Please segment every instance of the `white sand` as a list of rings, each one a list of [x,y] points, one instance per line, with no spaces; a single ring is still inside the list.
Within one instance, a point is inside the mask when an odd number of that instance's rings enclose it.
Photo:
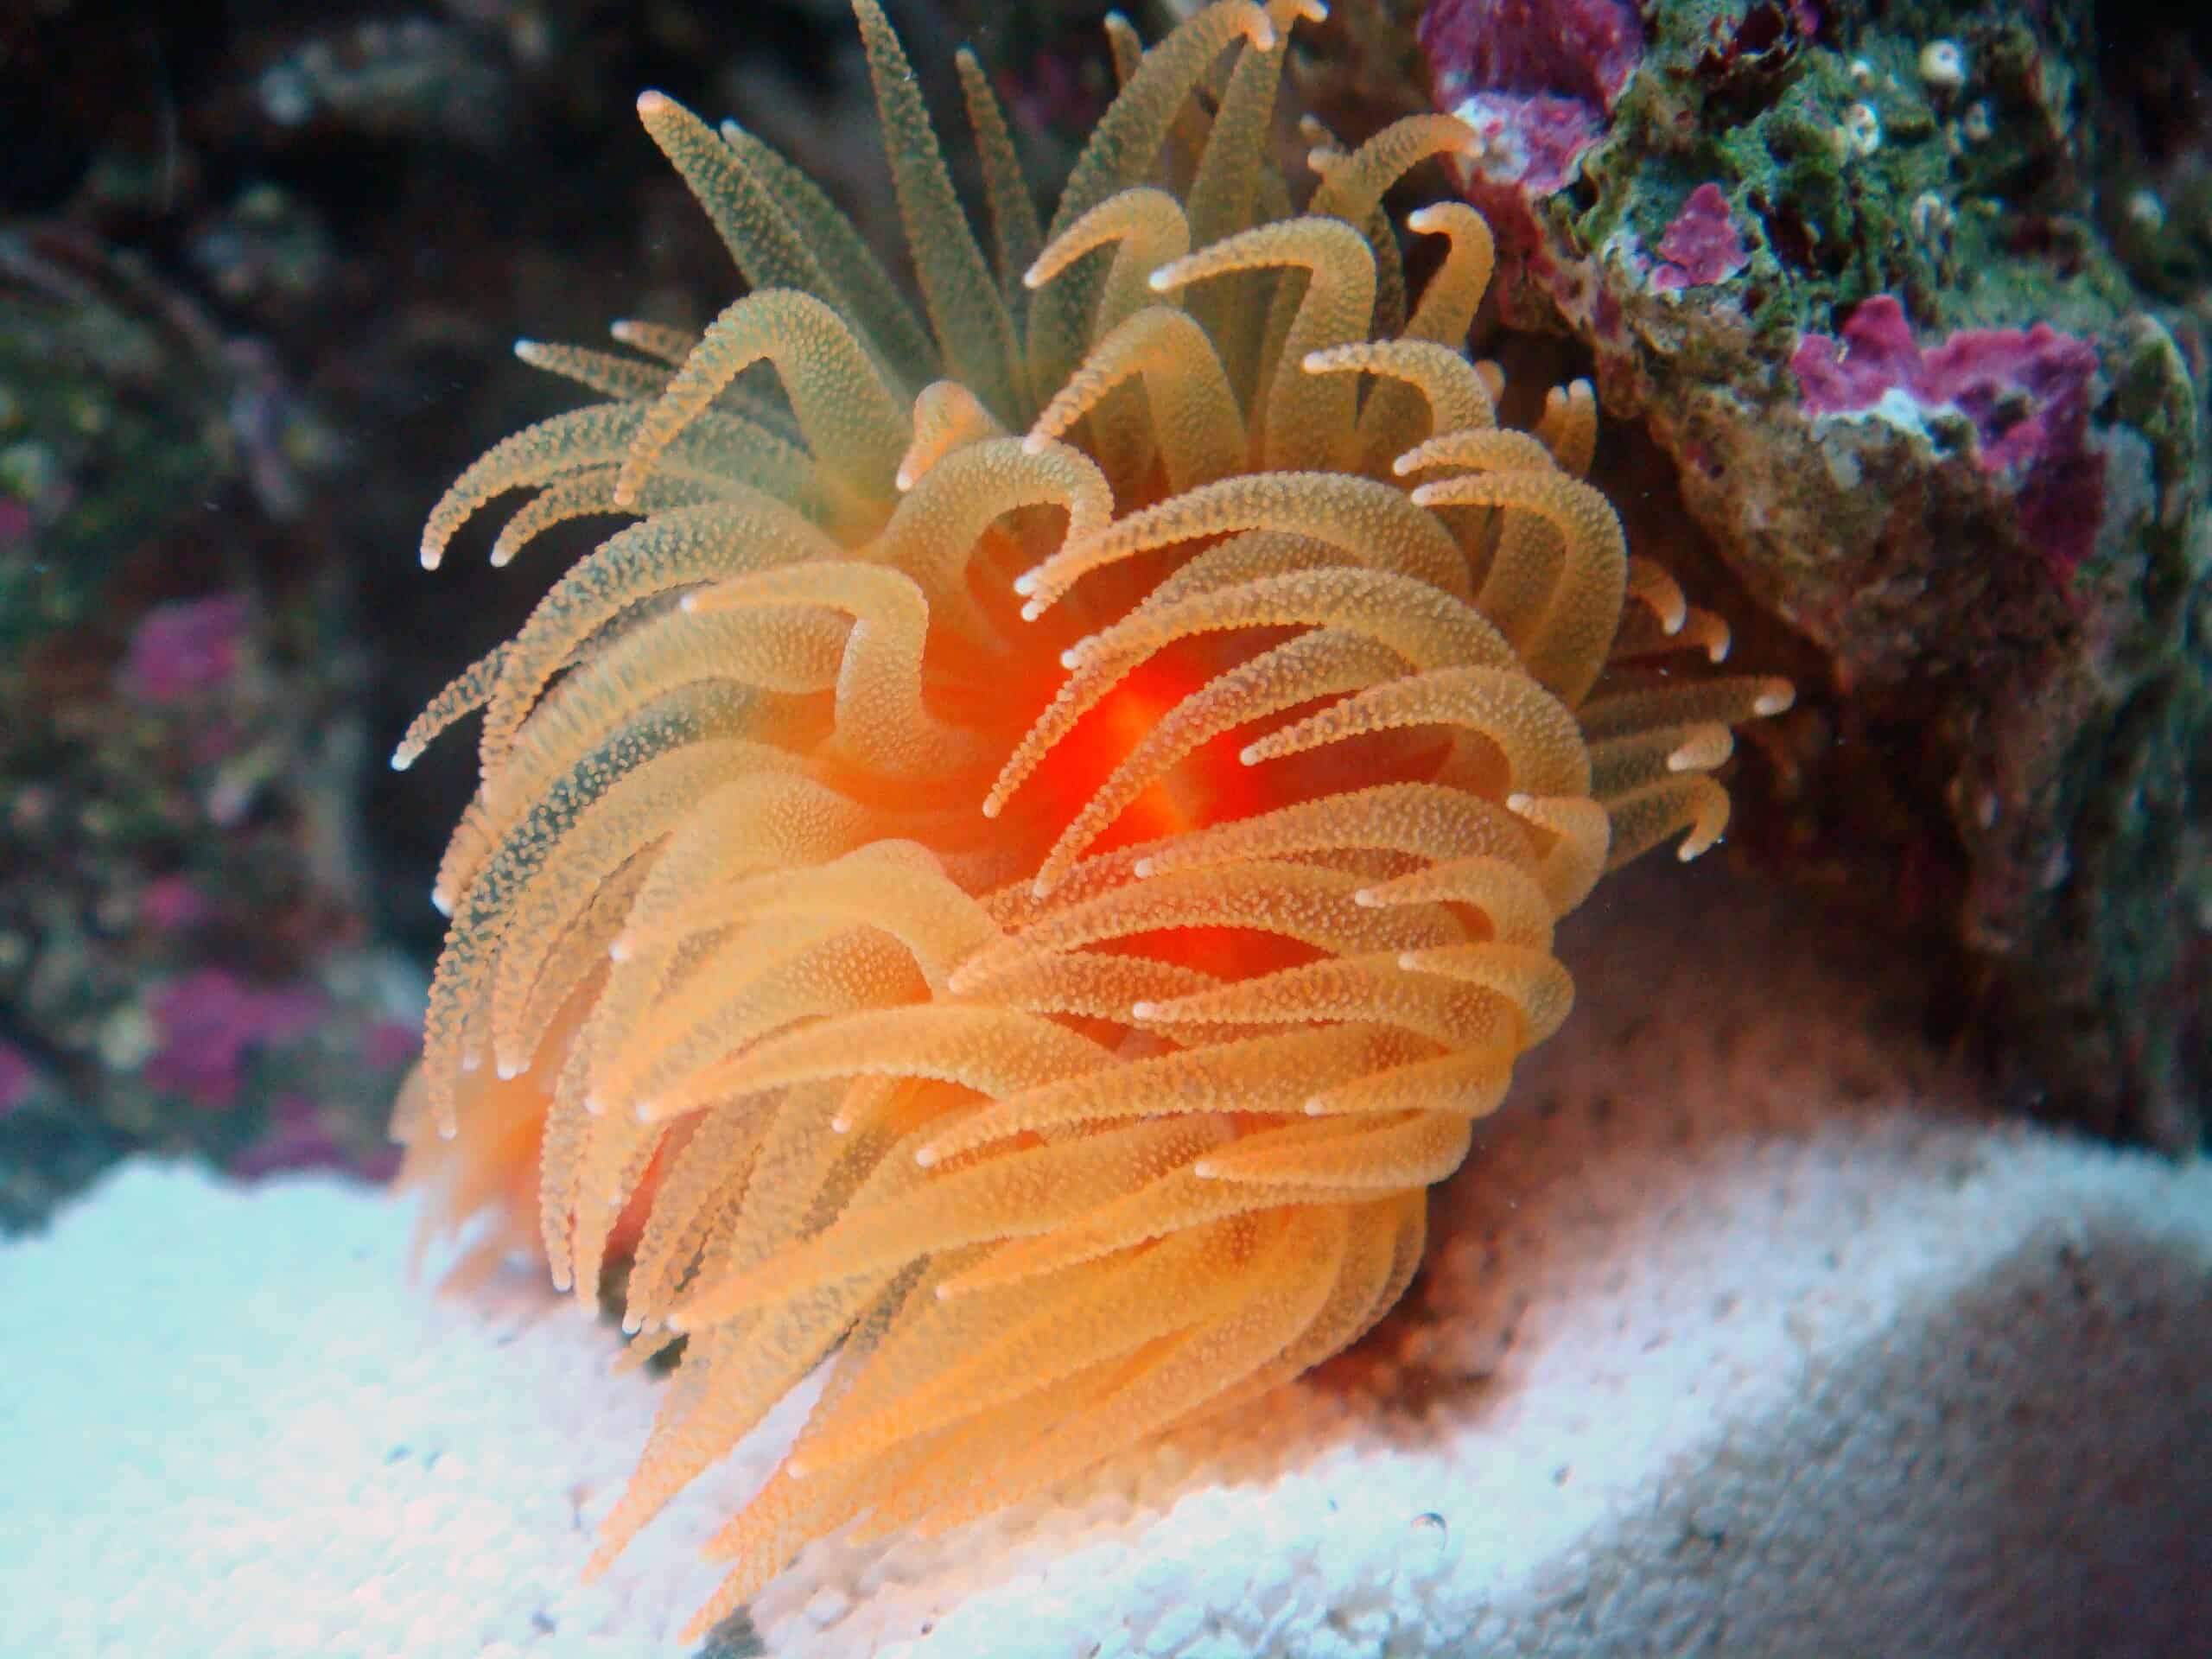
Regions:
[[[2203,1650],[2212,1624],[2212,1166],[2175,1167],[1986,1120],[1911,1030],[1912,990],[1873,988],[1900,971],[1802,912],[1745,894],[1717,871],[1656,870],[1611,886],[1564,942],[1583,1003],[1438,1205],[1427,1275],[1376,1339],[1232,1427],[1192,1429],[1062,1496],[932,1543],[817,1548],[753,1610],[771,1654],[906,1659],[1622,1655],[2166,1656]],[[229,1659],[229,1656],[660,1656],[718,1577],[691,1554],[761,1474],[801,1401],[654,1527],[600,1586],[575,1579],[650,1421],[654,1385],[605,1373],[611,1335],[519,1276],[464,1306],[410,1287],[403,1269],[409,1217],[371,1192],[308,1179],[238,1192],[181,1170],[124,1169],[40,1237],[0,1252],[0,1659]]]

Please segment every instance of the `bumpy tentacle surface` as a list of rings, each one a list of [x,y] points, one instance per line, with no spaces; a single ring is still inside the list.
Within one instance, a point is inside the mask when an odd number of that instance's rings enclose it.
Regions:
[[[1324,143],[1304,210],[1270,158],[1285,41],[1313,0],[1216,0],[1147,52],[1116,31],[1122,88],[1041,226],[1003,112],[971,59],[959,67],[994,223],[971,230],[904,56],[875,0],[855,0],[922,300],[911,308],[828,198],[760,140],[647,93],[641,118],[706,210],[750,284],[700,335],[619,324],[616,352],[528,343],[518,350],[601,400],[511,437],[461,474],[424,529],[429,566],[496,496],[530,492],[493,548],[504,563],[556,524],[596,515],[631,519],[556,581],[524,629],[460,675],[406,734],[395,764],[479,710],[481,779],[437,883],[453,925],[432,988],[425,1061],[394,1122],[439,1224],[507,1206],[493,1252],[537,1234],[556,1283],[589,1298],[623,1255],[633,1360],[685,1344],[635,1480],[601,1533],[601,1561],[819,1366],[829,1384],[783,1466],[712,1546],[733,1571],[694,1633],[749,1596],[825,1531],[944,1526],[1039,1490],[1164,1427],[1275,1385],[1356,1339],[1391,1306],[1419,1262],[1427,1186],[1455,1169],[1524,1051],[1557,1031],[1573,1001],[1552,933],[1608,868],[1671,838],[1688,857],[1721,833],[1732,728],[1787,706],[1781,681],[1713,676],[1727,631],[1627,543],[1589,469],[1597,421],[1586,385],[1554,393],[1530,433],[1497,425],[1497,375],[1463,350],[1493,258],[1480,217],[1447,203],[1407,221],[1444,248],[1422,292],[1409,296],[1382,196],[1414,162],[1471,142],[1446,118],[1400,123],[1355,150]]]

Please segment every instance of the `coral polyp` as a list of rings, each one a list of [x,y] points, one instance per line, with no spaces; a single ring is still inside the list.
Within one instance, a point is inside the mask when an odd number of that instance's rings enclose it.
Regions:
[[[452,925],[432,983],[424,1058],[395,1122],[445,1222],[490,1204],[531,1209],[556,1283],[594,1296],[611,1250],[631,1255],[625,1315],[638,1362],[686,1340],[638,1475],[602,1532],[601,1562],[819,1366],[828,1385],[785,1460],[711,1547],[735,1564],[702,1629],[829,1530],[939,1529],[1039,1491],[1164,1427],[1274,1388],[1354,1341],[1395,1303],[1421,1257],[1427,1186],[1457,1168],[1522,1052],[1557,1030],[1573,995],[1552,932],[1606,870],[1675,837],[1687,857],[1722,833],[1731,726],[1787,704],[1781,681],[1713,674],[1726,629],[1626,546],[1618,517],[1584,477],[1597,435],[1587,385],[1553,391],[1532,432],[1498,425],[1499,375],[1463,349],[1492,260],[1480,216],[1439,204],[1404,223],[1441,251],[1414,296],[1383,194],[1420,162],[1471,143],[1450,118],[1408,118],[1353,149],[1322,144],[1302,207],[1268,145],[1287,39],[1313,0],[1218,0],[1139,57],[1040,226],[996,101],[970,59],[960,67],[991,209],[989,254],[969,229],[902,51],[874,0],[856,4],[923,304],[918,316],[826,196],[753,135],[647,93],[639,113],[736,257],[749,287],[695,338],[625,324],[620,353],[528,344],[523,355],[600,397],[503,442],[465,473],[430,516],[423,562],[496,496],[532,491],[497,539],[502,563],[560,521],[619,512],[632,519],[557,579],[519,632],[461,674],[406,734],[402,766],[449,723],[480,711],[481,779],[437,881]]]

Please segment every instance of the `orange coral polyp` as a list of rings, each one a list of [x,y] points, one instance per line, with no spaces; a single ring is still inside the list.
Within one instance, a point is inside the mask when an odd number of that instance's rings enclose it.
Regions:
[[[518,635],[458,677],[408,732],[395,764],[479,709],[482,779],[438,878],[452,927],[432,980],[423,1064],[394,1118],[435,1226],[469,1216],[531,1204],[554,1282],[588,1298],[624,1254],[632,1361],[687,1343],[633,1483],[601,1531],[601,1563],[818,1366],[828,1384],[785,1465],[714,1545],[735,1566],[695,1632],[744,1600],[823,1532],[941,1527],[1037,1491],[1163,1427],[1277,1385],[1355,1340],[1395,1301],[1420,1260],[1427,1185],[1455,1168],[1523,1050],[1556,1030],[1573,998],[1551,931],[1610,866],[1675,836],[1697,851],[1725,824],[1728,728],[1787,704],[1778,681],[1704,674],[1726,632],[1626,546],[1612,509],[1581,477],[1596,438],[1587,386],[1554,392],[1533,434],[1496,427],[1497,373],[1460,350],[1491,258],[1479,217],[1453,203],[1412,218],[1450,246],[1423,294],[1410,297],[1381,196],[1414,163],[1470,142],[1457,123],[1427,116],[1317,156],[1325,177],[1301,214],[1269,158],[1269,118],[1287,35],[1311,0],[1217,0],[1146,54],[1116,35],[1126,81],[1042,231],[988,83],[961,65],[994,220],[994,254],[977,245],[877,0],[855,1],[929,321],[917,318],[826,197],[759,140],[648,93],[639,111],[753,284],[696,340],[638,322],[614,330],[639,357],[531,344],[523,355],[607,400],[517,434],[470,467],[429,516],[424,563],[498,494],[534,491],[494,546],[500,563],[566,518],[626,512],[635,519],[562,575]]]

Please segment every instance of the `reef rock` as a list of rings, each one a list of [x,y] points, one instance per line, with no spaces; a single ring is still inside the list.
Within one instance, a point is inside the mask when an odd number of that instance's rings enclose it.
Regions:
[[[2083,0],[2030,9],[1773,0],[1433,0],[1421,24],[1438,104],[1472,122],[1490,142],[1462,184],[1498,227],[1508,324],[1571,336],[1590,353],[1608,411],[1637,418],[1673,467],[1683,509],[1671,532],[1702,540],[1745,588],[1738,632],[1813,685],[1771,760],[1776,811],[1751,832],[1764,849],[1961,952],[1967,1017],[2039,1109],[2172,1147],[2202,1140],[2212,1082],[2212,855],[2208,855],[2208,536],[2202,378],[2205,308],[2120,257],[2160,199],[2126,187],[2131,149]]]

